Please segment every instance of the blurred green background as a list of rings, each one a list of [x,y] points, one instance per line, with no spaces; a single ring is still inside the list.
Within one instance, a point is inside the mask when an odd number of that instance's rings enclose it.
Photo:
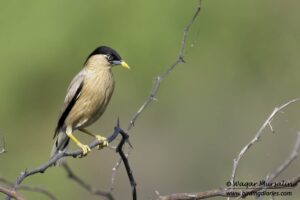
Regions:
[[[151,104],[138,120],[135,127],[131,132],[131,141],[134,147],[130,160],[138,186],[138,196],[142,199],[156,199],[155,190],[163,194],[202,191],[223,186],[231,175],[233,159],[245,144],[251,140],[261,125],[275,107],[293,98],[300,96],[300,55],[299,1],[265,0],[242,1],[238,0],[207,0],[202,2],[203,8],[189,35],[186,59],[187,63],[177,67],[163,83],[158,94],[158,102]],[[0,59],[1,63],[0,84],[0,134],[5,137],[8,153],[0,156],[0,176],[14,181],[23,169],[38,166],[48,160],[53,141],[52,137],[59,111],[63,101],[66,89],[71,79],[81,68],[86,57],[95,47],[104,44],[114,47],[131,66],[131,72],[115,67],[116,88],[111,102],[104,116],[89,129],[94,132],[110,134],[119,116],[123,127],[127,127],[129,120],[148,95],[156,75],[162,72],[176,59],[183,29],[195,10],[196,1],[144,1],[130,0],[126,1],[114,0],[108,1],[92,0],[85,2],[76,0],[60,1],[40,1],[36,0],[24,1],[0,1]],[[300,103],[290,106],[273,121],[274,135],[267,129],[261,140],[249,151],[241,162],[237,174],[237,179],[241,181],[258,181],[274,170],[287,158],[293,147],[297,133],[300,129]],[[98,188],[107,189],[110,184],[112,167],[118,158],[112,149],[100,151],[95,150],[85,159],[68,159],[68,163],[78,175]],[[60,199],[101,199],[90,194],[68,179],[63,169],[58,167],[49,169],[45,174],[39,174],[26,179],[23,185],[35,185],[45,187]],[[123,166],[117,173],[114,193],[117,199],[131,199],[130,188]],[[300,160],[298,158],[278,180],[287,179],[299,174]],[[47,198],[39,194],[24,192],[26,198],[43,200]],[[291,197],[279,197],[275,199],[300,199],[299,185]],[[92,139],[85,136],[78,136],[87,143]]]

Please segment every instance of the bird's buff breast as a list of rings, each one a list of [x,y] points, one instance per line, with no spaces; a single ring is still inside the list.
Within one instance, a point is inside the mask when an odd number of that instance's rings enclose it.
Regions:
[[[104,70],[97,73],[93,73],[89,76],[86,77],[84,81],[84,85],[81,93],[73,108],[72,109],[70,114],[66,121],[66,125],[69,122],[73,122],[70,124],[74,129],[88,126],[95,122],[104,112],[109,102],[113,92],[114,88],[114,81],[113,76],[110,70]]]

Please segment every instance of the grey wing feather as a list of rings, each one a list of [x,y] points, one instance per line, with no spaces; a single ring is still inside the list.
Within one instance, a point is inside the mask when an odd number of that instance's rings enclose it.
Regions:
[[[85,70],[83,69],[75,76],[71,82],[69,87],[68,87],[66,96],[60,113],[59,118],[55,132],[54,137],[56,136],[59,131],[63,126],[65,120],[75,103],[78,98],[79,98],[84,81],[85,74]]]

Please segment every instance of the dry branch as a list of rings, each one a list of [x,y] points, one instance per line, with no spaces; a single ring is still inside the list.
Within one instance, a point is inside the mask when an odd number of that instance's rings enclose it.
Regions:
[[[185,52],[187,37],[190,30],[194,22],[199,14],[201,10],[201,0],[198,0],[197,3],[196,9],[192,17],[184,28],[178,55],[176,59],[173,64],[170,65],[165,72],[164,72],[160,75],[156,76],[154,85],[152,87],[150,94],[143,104],[141,105],[137,111],[133,116],[129,123],[127,130],[128,133],[135,124],[136,121],[142,112],[155,100],[161,84],[162,82],[170,73],[175,67],[182,63],[185,63],[184,57]],[[114,189],[114,185],[116,172],[123,161],[120,158],[117,163],[115,165],[112,170],[111,186],[110,188],[111,192]],[[128,158],[130,155],[131,151],[130,149],[126,156]]]
[[[272,184],[272,181],[277,178],[280,174],[288,168],[294,160],[298,157],[300,149],[300,133],[297,133],[297,136],[295,144],[290,154],[286,160],[279,166],[275,172],[271,173],[265,180],[266,184],[264,185],[253,188],[248,188],[242,189],[238,188],[234,188],[234,182],[235,172],[233,177],[230,181],[231,185],[232,186],[228,187],[201,192],[191,193],[180,193],[162,196],[158,195],[158,200],[192,200],[205,199],[215,197],[240,197],[245,198],[251,194],[256,193],[262,190],[273,189],[287,188],[291,188],[290,185],[294,185],[291,187],[296,187],[300,180],[300,174],[296,176],[290,180],[284,182],[289,183],[287,187],[281,185],[275,186],[277,185]],[[249,148],[259,139],[263,131],[267,126],[271,126],[271,123],[277,113],[291,104],[300,101],[300,99],[294,99],[290,101],[275,109],[274,110],[259,130],[256,135],[254,139],[253,139],[243,148],[238,157],[237,163],[235,163],[235,171],[239,162],[238,162]]]
[[[133,116],[128,126],[127,131],[128,132],[130,131],[133,126],[134,126],[136,121],[140,115],[154,99],[155,101],[159,89],[162,82],[176,66],[182,63],[185,63],[184,57],[184,53],[186,46],[186,42],[189,31],[200,12],[201,10],[201,0],[199,0],[196,7],[196,10],[192,17],[186,26],[183,31],[183,35],[181,41],[181,45],[179,49],[179,53],[174,63],[168,67],[166,71],[159,75],[155,78],[155,82],[153,86],[149,96],[148,97],[142,105]]]
[[[257,142],[258,142],[264,131],[268,125],[273,133],[274,131],[271,125],[271,124],[275,116],[284,109],[291,104],[295,103],[300,101],[300,98],[299,98],[288,101],[287,103],[286,103],[278,107],[276,107],[267,119],[260,128],[253,139],[245,146],[242,149],[238,155],[233,161],[233,168],[230,180],[231,184],[234,182],[236,174],[237,169],[240,161],[246,152]]]
[[[19,185],[28,177],[38,173],[44,173],[47,169],[51,167],[60,159],[64,157],[72,157],[76,158],[80,156],[82,156],[82,150],[74,150],[76,151],[68,152],[60,152],[53,156],[50,160],[38,167],[31,170],[26,170],[23,172],[21,174],[17,179],[15,183],[14,188],[15,190],[18,189]],[[120,131],[124,131],[119,127],[119,121],[118,119],[117,126],[115,126],[114,131],[108,138],[108,142],[111,143],[117,137],[120,132]],[[100,143],[98,139],[97,141],[96,139],[90,143],[89,146],[92,149],[96,148],[97,146],[101,145],[101,141]],[[9,200],[10,198],[8,195],[6,199]]]
[[[283,164],[278,167],[276,171],[267,177],[267,182],[270,182],[277,178],[280,174],[290,166],[293,161],[297,158],[299,154],[300,144],[300,134],[298,131],[296,142],[292,151],[289,157],[285,160]]]
[[[15,190],[8,188],[6,188],[2,186],[0,186],[0,193],[2,193],[10,197],[11,198],[13,198],[17,200],[26,200],[20,196]]]

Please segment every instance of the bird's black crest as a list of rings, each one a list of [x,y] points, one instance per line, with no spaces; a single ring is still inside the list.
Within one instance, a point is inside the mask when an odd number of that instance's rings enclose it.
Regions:
[[[86,61],[91,57],[94,55],[101,54],[110,55],[113,59],[114,60],[120,61],[121,60],[121,56],[117,53],[117,51],[109,47],[105,46],[101,46],[97,48],[87,57]]]

